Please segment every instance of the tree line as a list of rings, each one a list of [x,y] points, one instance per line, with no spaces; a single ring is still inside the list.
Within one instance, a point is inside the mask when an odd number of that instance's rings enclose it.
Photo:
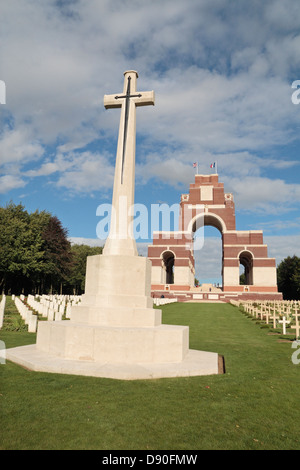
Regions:
[[[68,239],[68,232],[57,217],[46,211],[36,211],[29,214],[23,205],[10,202],[6,207],[0,207],[0,292],[8,294],[40,294],[44,293],[73,294],[79,295],[84,292],[86,261],[87,256],[102,253],[102,247],[90,247],[86,245],[72,245]]]

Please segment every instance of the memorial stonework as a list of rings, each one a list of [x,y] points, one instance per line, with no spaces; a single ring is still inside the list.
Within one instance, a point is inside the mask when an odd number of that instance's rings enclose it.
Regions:
[[[230,301],[230,299],[282,299],[282,294],[277,292],[276,263],[275,258],[269,258],[267,247],[263,240],[263,232],[259,230],[238,231],[236,228],[234,199],[232,193],[225,193],[223,183],[219,182],[218,174],[202,175],[196,174],[194,183],[190,184],[189,194],[181,194],[179,221],[179,230],[167,232],[153,232],[153,244],[148,247],[148,256],[152,262],[152,296],[175,296],[181,300],[189,300],[194,299]],[[209,286],[200,288],[194,288],[195,270],[194,235],[199,226],[209,225],[218,229],[222,238],[222,287],[213,289]],[[240,264],[245,267],[245,284],[240,285]]]
[[[219,373],[219,354],[189,349],[189,328],[185,326],[166,325],[161,323],[161,310],[153,308],[153,300],[151,296],[151,260],[138,256],[135,239],[130,231],[132,221],[129,210],[124,210],[124,205],[129,209],[134,203],[136,111],[136,106],[154,105],[154,92],[136,92],[137,71],[126,71],[124,75],[124,88],[122,94],[104,96],[104,104],[107,109],[118,107],[121,111],[112,203],[113,208],[110,232],[101,255],[88,257],[87,262],[85,291],[80,305],[72,306],[70,320],[39,322],[36,345],[25,346],[8,350],[7,358],[34,370],[126,379],[138,379],[215,374]]]

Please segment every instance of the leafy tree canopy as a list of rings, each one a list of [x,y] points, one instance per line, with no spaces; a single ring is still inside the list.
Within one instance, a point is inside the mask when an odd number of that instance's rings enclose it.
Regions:
[[[82,244],[82,245],[76,244],[71,246],[72,259],[73,261],[72,267],[67,281],[70,286],[72,286],[73,291],[72,293],[79,295],[84,292],[85,284],[86,267],[87,257],[102,253],[102,247],[91,247],[87,245]]]
[[[26,292],[47,291],[52,287],[58,288],[58,286],[67,276],[71,267],[72,259],[70,243],[67,238],[67,230],[62,225],[58,218],[45,211],[36,211],[30,214],[25,209],[24,205],[11,202],[4,207],[0,207],[0,290],[9,291],[16,294],[25,290]]]
[[[278,266],[277,271],[277,276],[278,288],[281,293],[282,292],[284,300],[300,300],[300,258],[294,255],[295,256],[285,258]]]

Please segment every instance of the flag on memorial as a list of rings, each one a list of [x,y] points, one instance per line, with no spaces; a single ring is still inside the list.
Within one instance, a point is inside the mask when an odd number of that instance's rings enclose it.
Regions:
[[[210,167],[211,168],[215,168],[216,164],[215,162],[211,164]]]
[[[193,165],[194,168],[198,167],[197,166],[197,162],[194,162]]]

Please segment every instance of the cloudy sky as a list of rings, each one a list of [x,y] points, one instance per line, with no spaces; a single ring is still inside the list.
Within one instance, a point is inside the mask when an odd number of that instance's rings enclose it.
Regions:
[[[296,0],[110,0],[9,0],[0,3],[1,24],[0,79],[6,84],[6,104],[0,104],[0,203],[3,207],[8,202],[22,203],[28,211],[47,210],[60,219],[73,240],[97,239],[98,207],[111,200],[120,111],[104,109],[103,94],[120,93],[123,88],[123,71],[138,70],[138,91],[155,90],[155,107],[137,108],[136,202],[148,206],[160,203],[174,204],[179,202],[181,193],[187,193],[194,176],[193,162],[199,162],[199,173],[210,174],[210,163],[217,161],[219,178],[224,183],[225,191],[234,193],[237,230],[262,229],[271,256],[279,261],[289,255],[300,254],[300,183],[299,179],[300,95],[294,82],[300,79],[300,2]],[[210,259],[204,270],[198,270],[198,276],[203,280],[219,278],[221,254],[220,234],[213,228],[206,231],[207,243],[202,251],[203,260]]]

